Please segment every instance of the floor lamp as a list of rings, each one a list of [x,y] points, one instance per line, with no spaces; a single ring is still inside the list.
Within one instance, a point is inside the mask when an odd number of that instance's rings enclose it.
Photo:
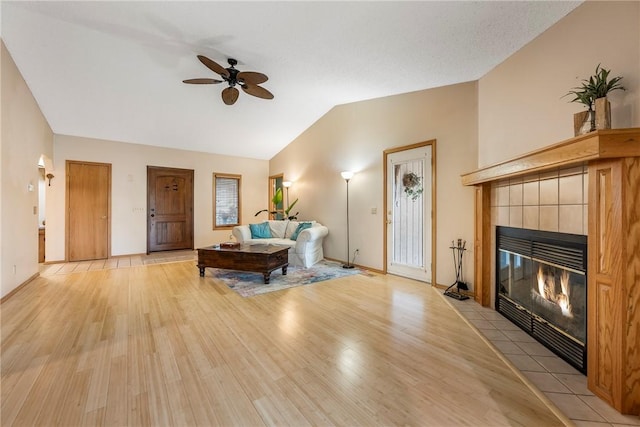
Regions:
[[[289,189],[292,185],[292,182],[290,181],[284,181],[283,183],[282,181],[282,186],[285,187],[286,191],[286,199],[287,209],[289,206]]]
[[[350,263],[349,230],[349,181],[354,175],[354,173],[349,171],[345,171],[340,173],[342,177],[346,182],[346,187],[347,185],[346,192],[347,190],[346,197],[346,204],[347,226],[347,263],[341,267],[345,268],[350,269],[355,267]]]

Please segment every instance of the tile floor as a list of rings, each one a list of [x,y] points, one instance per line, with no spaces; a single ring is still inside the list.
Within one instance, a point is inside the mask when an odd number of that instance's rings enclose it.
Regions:
[[[133,266],[161,263],[182,261],[197,260],[197,250],[181,250],[175,251],[156,252],[149,254],[145,254],[114,257],[109,259],[73,262],[49,264],[40,264],[40,275],[66,274],[76,272],[109,269],[125,268]]]
[[[605,427],[640,426],[640,417],[634,416],[622,415],[588,390],[586,377],[493,309],[481,306],[472,299],[461,301],[450,298],[446,299],[470,323],[527,378],[554,403],[568,417],[579,427]]]

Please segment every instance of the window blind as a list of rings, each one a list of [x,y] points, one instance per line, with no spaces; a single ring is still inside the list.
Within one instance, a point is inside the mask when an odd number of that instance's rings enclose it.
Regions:
[[[215,176],[215,210],[216,226],[235,225],[239,224],[239,214],[238,209],[239,203],[239,179],[235,178]]]

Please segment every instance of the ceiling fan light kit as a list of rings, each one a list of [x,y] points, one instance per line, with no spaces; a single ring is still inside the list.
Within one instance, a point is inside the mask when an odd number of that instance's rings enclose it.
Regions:
[[[207,78],[199,78],[183,80],[184,83],[191,84],[217,84],[227,82],[229,86],[223,90],[221,95],[223,102],[227,105],[233,105],[237,100],[239,96],[239,91],[236,86],[240,86],[245,93],[263,99],[274,99],[273,94],[259,85],[267,81],[268,77],[262,73],[251,71],[243,72],[235,68],[237,64],[237,60],[232,58],[228,58],[229,67],[225,68],[214,61],[202,55],[197,55],[198,59],[208,68],[220,76],[222,80]]]

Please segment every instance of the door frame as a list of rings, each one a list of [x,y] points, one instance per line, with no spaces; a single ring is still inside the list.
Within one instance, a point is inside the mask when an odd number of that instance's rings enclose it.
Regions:
[[[65,247],[65,261],[68,262],[69,260],[70,247],[69,243],[70,225],[70,182],[69,178],[70,174],[70,164],[83,164],[99,166],[106,166],[108,171],[108,177],[107,200],[108,205],[107,220],[107,259],[111,258],[111,221],[112,217],[111,213],[112,207],[112,164],[110,163],[95,162],[75,160],[66,160],[65,165]]]
[[[268,208],[268,212],[278,211],[277,207],[272,203],[273,198],[278,188],[278,181],[279,179],[281,184],[284,180],[284,174],[282,173],[269,176],[268,193],[268,200],[267,204]],[[272,220],[277,218],[278,214],[274,214],[268,213],[268,219]],[[284,196],[283,198],[282,204],[282,208],[281,210],[284,218],[284,209],[286,209],[284,206]],[[284,192],[284,188],[282,191]]]
[[[388,180],[388,156],[391,154],[423,147],[427,146],[431,146],[431,205],[432,206],[431,217],[431,286],[437,286],[436,275],[437,258],[436,251],[436,244],[437,240],[436,235],[436,214],[437,210],[436,199],[436,139],[430,140],[409,145],[387,149],[383,151],[383,197],[384,215],[382,215],[383,239],[383,273],[387,275],[387,228],[389,225],[387,221],[388,214],[387,209],[387,200],[388,196],[387,192]]]

